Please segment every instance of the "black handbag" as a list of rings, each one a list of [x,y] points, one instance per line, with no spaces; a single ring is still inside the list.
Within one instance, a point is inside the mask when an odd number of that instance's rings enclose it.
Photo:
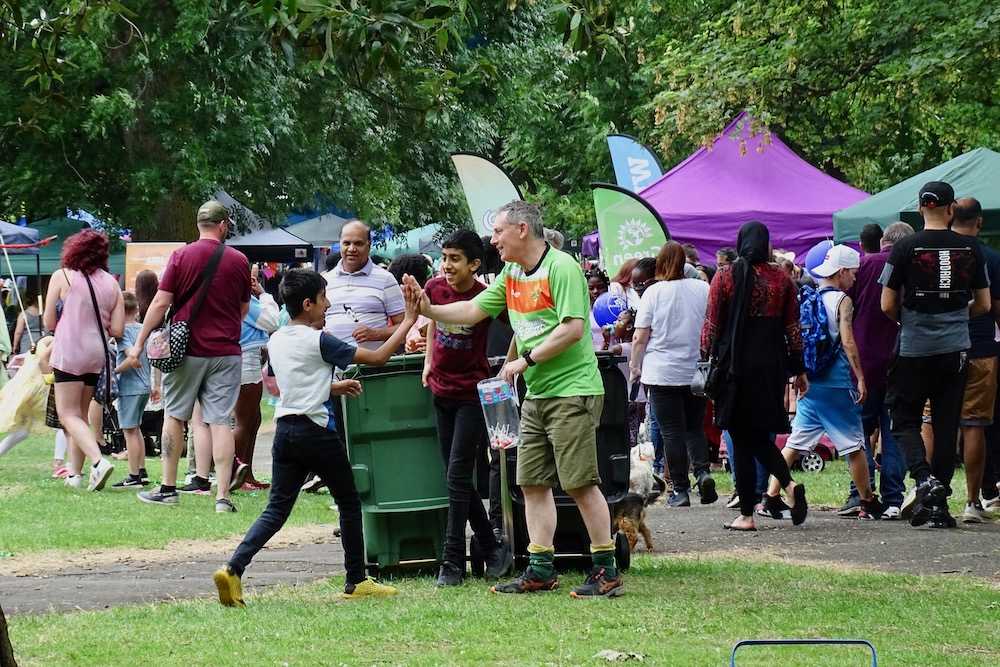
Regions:
[[[709,361],[700,361],[696,362],[695,372],[690,385],[691,392],[696,396],[703,397],[710,397],[709,389],[710,385],[717,386],[717,368],[711,360]]]
[[[110,406],[113,400],[118,397],[118,378],[114,370],[116,366],[116,358],[108,346],[107,333],[104,329],[96,296],[92,283],[88,274],[84,273],[84,277],[87,283],[92,300],[98,330],[104,346],[105,356],[105,367],[101,374],[99,382],[95,392],[95,400],[102,405]]]
[[[165,373],[171,372],[181,365],[186,355],[190,336],[189,323],[196,318],[221,260],[225,245],[221,242],[210,258],[203,272],[188,291],[176,303],[172,304],[162,326],[154,329],[146,343],[146,353],[151,365]],[[173,315],[181,309],[200,286],[198,298],[186,321],[176,320]]]

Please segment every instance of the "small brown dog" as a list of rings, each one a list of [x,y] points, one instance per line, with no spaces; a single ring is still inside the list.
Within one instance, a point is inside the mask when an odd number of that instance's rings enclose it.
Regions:
[[[634,552],[641,534],[648,552],[654,551],[650,531],[645,521],[645,509],[650,501],[649,497],[630,492],[617,504],[615,513],[613,530],[625,532],[629,543],[630,551]]]

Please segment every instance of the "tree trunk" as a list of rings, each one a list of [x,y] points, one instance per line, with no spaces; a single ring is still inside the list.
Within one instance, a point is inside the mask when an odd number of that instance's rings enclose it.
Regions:
[[[172,193],[158,204],[152,219],[132,226],[132,238],[136,241],[177,241],[190,242],[196,240],[198,236],[196,215],[197,209],[201,202],[195,203],[188,198],[177,193]]]
[[[6,618],[1,607],[0,610],[0,667],[17,667],[17,665],[9,639]]]

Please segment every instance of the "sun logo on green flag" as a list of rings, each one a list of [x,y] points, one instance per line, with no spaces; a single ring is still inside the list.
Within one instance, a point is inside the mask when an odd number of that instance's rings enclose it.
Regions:
[[[647,223],[638,219],[628,219],[623,222],[618,231],[618,241],[624,250],[638,246],[653,236],[652,232]]]

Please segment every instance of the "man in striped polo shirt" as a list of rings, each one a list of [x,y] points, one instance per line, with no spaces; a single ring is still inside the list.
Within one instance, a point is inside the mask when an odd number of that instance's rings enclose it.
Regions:
[[[475,324],[488,316],[495,317],[507,308],[519,356],[507,360],[500,377],[512,382],[515,374],[523,374],[528,391],[522,406],[520,428],[522,439],[517,461],[517,481],[524,495],[530,564],[522,575],[509,583],[492,586],[491,592],[501,594],[554,590],[557,586],[553,545],[557,519],[553,490],[559,484],[577,503],[589,535],[594,566],[584,583],[569,593],[573,597],[616,597],[624,592],[623,580],[616,566],[609,508],[599,486],[596,434],[603,406],[603,386],[588,331],[590,304],[586,279],[579,264],[569,255],[555,250],[545,241],[541,213],[535,206],[518,200],[499,208],[491,241],[506,264],[494,282],[472,300],[433,306],[424,295],[421,312],[434,321],[455,324]],[[407,290],[420,288],[412,277],[406,281]]]
[[[340,262],[332,269],[323,274],[327,282],[327,297],[331,304],[326,314],[325,329],[344,342],[370,349],[377,349],[381,343],[389,338],[403,318],[405,307],[402,293],[394,277],[386,270],[373,264],[370,258],[371,242],[371,229],[358,219],[344,224],[340,236]]]

